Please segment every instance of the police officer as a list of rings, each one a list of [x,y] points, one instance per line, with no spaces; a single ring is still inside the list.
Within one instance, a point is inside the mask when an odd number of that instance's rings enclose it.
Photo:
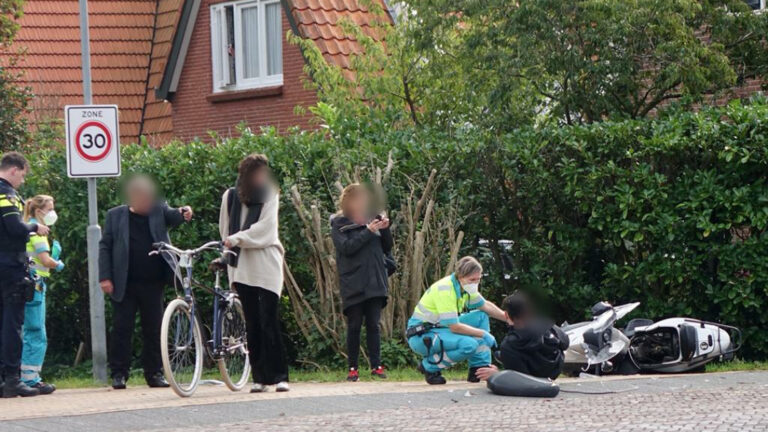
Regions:
[[[0,160],[0,364],[4,381],[2,392],[2,397],[33,396],[39,395],[39,390],[31,388],[20,381],[20,364],[22,352],[22,327],[24,319],[25,304],[30,294],[34,294],[34,284],[28,275],[26,247],[30,232],[35,232],[40,235],[46,235],[50,232],[47,226],[37,223],[28,224],[23,222],[22,215],[24,204],[22,199],[15,190],[23,183],[29,168],[27,160],[18,152],[8,152]]]
[[[499,320],[505,320],[504,312],[493,303],[484,299],[479,292],[479,283],[482,277],[482,266],[474,257],[463,257],[457,262],[454,273],[434,283],[424,294],[417,305],[408,323],[408,343],[412,350],[423,357],[419,369],[425,376],[428,384],[445,384],[446,380],[441,374],[441,370],[468,359],[470,368],[468,378],[469,382],[479,382],[476,371],[491,364],[491,350],[496,344],[496,339],[489,333],[490,327],[489,316]]]

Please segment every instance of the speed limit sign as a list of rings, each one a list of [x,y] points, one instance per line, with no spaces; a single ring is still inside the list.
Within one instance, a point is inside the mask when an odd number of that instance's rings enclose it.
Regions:
[[[116,105],[70,105],[65,107],[68,173],[69,177],[110,177],[119,176],[121,171],[119,141],[118,109]]]

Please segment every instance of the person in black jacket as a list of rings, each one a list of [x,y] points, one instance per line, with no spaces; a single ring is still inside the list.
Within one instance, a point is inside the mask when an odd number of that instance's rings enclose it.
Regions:
[[[528,298],[522,293],[517,292],[505,298],[502,304],[509,327],[508,333],[501,342],[498,356],[506,370],[512,370],[536,377],[554,379],[558,377],[562,369],[564,358],[564,351],[569,347],[569,338],[561,329],[550,321],[537,315]],[[486,380],[497,372],[499,368],[492,366],[477,371],[477,376],[481,379]]]
[[[40,393],[39,389],[29,387],[20,380],[20,365],[22,354],[22,326],[24,321],[25,305],[30,295],[34,293],[34,283],[29,279],[26,246],[31,231],[41,235],[47,235],[49,231],[48,227],[41,223],[25,223],[22,218],[24,202],[15,190],[23,183],[30,166],[23,156],[16,152],[7,152],[0,160],[0,388],[2,388],[2,397],[35,396]]]
[[[332,237],[336,251],[336,262],[338,271],[343,310],[347,320],[348,381],[357,381],[359,377],[358,368],[360,337],[363,320],[365,320],[368,352],[373,377],[386,378],[380,356],[380,330],[379,323],[382,309],[386,306],[388,294],[388,273],[384,258],[391,253],[393,243],[389,219],[382,215],[370,217],[370,193],[365,186],[358,184],[351,184],[343,190],[340,201],[340,211],[331,218]]]
[[[175,227],[192,218],[193,213],[191,207],[171,208],[164,202],[157,200],[154,182],[144,176],[135,176],[126,185],[127,204],[108,210],[99,250],[99,271],[101,290],[112,297],[113,311],[113,326],[111,336],[109,358],[113,389],[124,389],[129,375],[132,351],[132,340],[137,310],[140,314],[143,339],[142,357],[145,380],[150,387],[169,387],[163,376],[160,348],[160,335],[163,310],[163,300],[164,288],[171,279],[171,263],[168,255],[149,255],[155,242],[169,242],[168,228]]]

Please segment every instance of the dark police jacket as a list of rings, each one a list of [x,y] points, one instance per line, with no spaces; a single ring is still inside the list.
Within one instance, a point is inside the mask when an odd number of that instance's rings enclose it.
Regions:
[[[37,224],[28,224],[23,222],[22,215],[24,203],[11,184],[0,178],[0,265],[10,265],[18,261],[16,264],[24,264],[24,255],[26,251],[26,244],[29,237],[29,233],[37,230]]]
[[[128,276],[129,250],[129,208],[126,204],[110,209],[107,213],[104,229],[99,249],[99,281],[111,280],[114,288],[111,298],[119,303],[124,297]],[[165,203],[158,203],[148,216],[150,232],[154,242],[163,242],[170,243],[168,229],[181,225],[184,221],[183,216],[178,208],[171,208]],[[164,253],[163,257],[171,267],[173,261]]]
[[[368,230],[366,226],[356,224],[343,215],[333,215],[331,219],[332,237],[336,252],[336,262],[338,271],[343,310],[372,298],[382,298],[385,306],[388,293],[388,276],[385,261],[385,254],[390,253],[393,245],[392,235],[390,229],[381,229],[378,235]]]
[[[564,359],[564,351],[569,347],[569,338],[559,327],[545,320],[535,320],[525,327],[518,329],[510,326],[507,336],[501,342],[499,355],[505,369],[513,370],[537,377],[555,379],[560,374]]]

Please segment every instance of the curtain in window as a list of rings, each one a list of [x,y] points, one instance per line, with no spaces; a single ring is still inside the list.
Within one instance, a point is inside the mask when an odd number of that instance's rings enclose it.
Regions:
[[[266,14],[265,19],[266,23],[267,61],[267,75],[273,75],[282,74],[282,32],[281,28],[282,18],[282,11],[280,3],[273,3],[266,6]]]
[[[259,63],[259,48],[258,7],[242,8],[241,17],[243,47],[243,72],[244,78],[254,78],[259,77],[260,66]]]

